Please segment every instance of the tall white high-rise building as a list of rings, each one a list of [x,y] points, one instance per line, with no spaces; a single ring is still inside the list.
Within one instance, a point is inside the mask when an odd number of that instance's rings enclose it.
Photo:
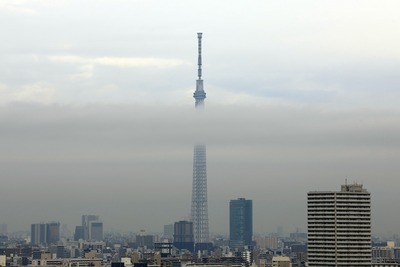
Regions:
[[[312,267],[315,266],[322,267],[326,266],[367,267],[371,267],[371,206],[370,193],[360,184],[346,185],[341,185],[341,190],[337,192],[333,191],[314,191],[308,193],[308,266]]]

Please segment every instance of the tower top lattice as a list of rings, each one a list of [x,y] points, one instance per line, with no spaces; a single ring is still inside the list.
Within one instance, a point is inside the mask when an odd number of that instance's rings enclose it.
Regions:
[[[206,98],[206,94],[203,87],[202,72],[202,33],[197,33],[198,37],[198,78],[196,81],[196,90],[193,95],[195,99],[195,107],[202,107],[204,104],[204,99]]]

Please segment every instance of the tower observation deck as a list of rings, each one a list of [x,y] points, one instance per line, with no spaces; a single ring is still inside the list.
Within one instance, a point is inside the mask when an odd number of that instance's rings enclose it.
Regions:
[[[208,213],[207,188],[207,178],[206,155],[206,146],[203,144],[198,144],[194,146],[193,171],[192,198],[191,207],[191,218],[193,225],[193,234],[195,243],[207,243],[209,240]],[[202,33],[198,33],[198,78],[196,82],[196,90],[193,96],[195,99],[195,109],[204,107],[204,99],[207,97],[203,87],[202,72],[202,64],[201,49]]]

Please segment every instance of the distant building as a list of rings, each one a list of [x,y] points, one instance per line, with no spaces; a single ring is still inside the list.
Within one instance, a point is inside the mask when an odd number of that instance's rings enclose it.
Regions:
[[[0,224],[0,235],[6,235],[8,234],[7,229],[7,224]]]
[[[378,261],[389,260],[394,259],[394,249],[389,247],[372,247],[372,260],[378,262]]]
[[[56,244],[60,239],[60,223],[58,222],[52,222],[47,224],[47,244]]]
[[[296,232],[294,233],[290,233],[290,239],[293,240],[301,242],[305,242],[307,239],[307,233]]]
[[[283,238],[284,234],[283,233],[283,227],[282,226],[278,226],[277,229],[277,237],[279,238]]]
[[[89,224],[89,240],[92,241],[102,241],[103,239],[103,223],[99,221],[91,221]]]
[[[6,258],[7,260],[6,255],[0,255],[0,266],[4,267],[5,265],[6,267]]]
[[[173,243],[176,248],[181,249],[185,249],[191,252],[193,252],[194,248],[194,238],[193,227],[193,223],[188,221],[179,221],[174,223],[174,241]]]
[[[211,262],[204,263],[198,262],[200,263],[188,263],[184,266],[187,267],[246,267],[247,265],[246,261],[240,257],[222,257],[224,258],[216,259]]]
[[[8,236],[4,235],[0,235],[0,246],[1,246],[8,242],[9,241]]]
[[[132,266],[132,259],[128,257],[121,257],[121,262],[125,265],[123,266],[128,267]]]
[[[43,245],[56,244],[60,239],[60,223],[58,222],[52,222],[45,224],[46,223],[31,224],[31,244],[34,245]]]
[[[362,185],[358,184],[346,185],[341,185],[341,191],[336,192],[328,191],[314,191],[308,193],[308,267],[341,266],[371,267],[371,208],[370,193],[365,190]]]
[[[61,246],[57,246],[56,249],[56,258],[61,259],[61,258],[65,258],[65,247],[60,245]]]
[[[38,250],[34,250],[33,252],[32,250],[32,258],[33,260],[37,259],[41,259],[41,257],[42,251]]]
[[[67,239],[71,237],[71,233],[66,224],[61,224],[61,228],[60,233],[61,238],[63,238]]]
[[[285,256],[274,256],[272,259],[272,267],[291,267],[291,261],[289,257]]]
[[[95,215],[82,215],[82,220],[83,238],[85,240],[89,240],[90,238],[90,222],[95,221],[99,221],[99,216]]]
[[[82,239],[83,241],[84,237],[84,233],[83,226],[77,226],[75,227],[74,240],[77,241],[80,239]]]
[[[396,262],[400,262],[399,256],[398,254],[399,248],[395,247],[395,243],[392,241],[387,241],[385,246],[376,246],[372,247],[372,261],[374,266],[378,264],[380,265],[387,264],[389,267],[388,263],[393,264],[389,266],[391,266]]]
[[[40,224],[31,224],[31,244],[34,245],[46,245],[47,241],[47,231],[46,224],[42,223],[38,223]]]
[[[40,259],[36,259],[32,260],[32,262],[30,266],[53,266],[51,267],[58,266],[62,267],[67,266],[86,266],[101,267],[103,262],[103,259],[99,258],[80,258],[58,259],[53,259],[50,257],[43,258],[43,257]]]
[[[251,266],[254,260],[254,259],[252,250],[246,249],[242,250],[244,251],[238,252],[238,253],[240,257],[246,260],[247,264],[247,265]]]
[[[230,246],[233,248],[238,248],[246,246],[252,246],[253,224],[252,204],[252,200],[247,200],[244,198],[238,198],[240,199],[230,201]]]
[[[393,260],[391,261],[385,261],[378,263],[374,263],[373,262],[372,267],[397,267],[399,266],[397,262]]]
[[[256,236],[254,237],[257,247],[261,249],[271,249],[273,250],[278,249],[279,241],[277,236]]]
[[[295,243],[290,245],[291,252],[296,253],[307,253],[307,244],[305,243]]]
[[[172,255],[173,247],[173,243],[167,242],[155,242],[154,245],[154,251],[160,254],[161,258],[164,258],[169,257]]]
[[[164,225],[164,228],[163,237],[170,238],[172,238],[174,234],[174,225],[172,224],[167,224],[169,225]]]
[[[136,246],[139,247],[145,247],[151,249],[155,248],[154,247],[154,236],[152,235],[139,234],[141,235],[136,235]]]

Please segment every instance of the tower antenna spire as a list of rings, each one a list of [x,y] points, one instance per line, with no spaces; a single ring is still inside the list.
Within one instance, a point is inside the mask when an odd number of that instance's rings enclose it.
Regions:
[[[201,80],[202,76],[202,33],[198,33],[198,80]]]
[[[195,99],[195,107],[203,107],[204,105],[204,99],[206,98],[206,94],[203,87],[202,72],[202,33],[197,33],[198,39],[198,78],[196,82],[196,90],[193,95]]]

